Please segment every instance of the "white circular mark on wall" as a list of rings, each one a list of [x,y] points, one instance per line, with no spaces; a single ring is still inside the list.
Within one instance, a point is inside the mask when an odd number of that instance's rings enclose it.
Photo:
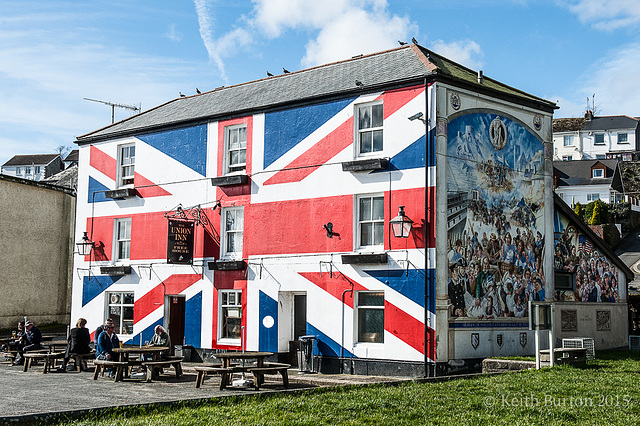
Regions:
[[[262,322],[264,327],[269,328],[273,327],[273,326],[275,322],[273,317],[269,315],[268,315],[264,317]]]

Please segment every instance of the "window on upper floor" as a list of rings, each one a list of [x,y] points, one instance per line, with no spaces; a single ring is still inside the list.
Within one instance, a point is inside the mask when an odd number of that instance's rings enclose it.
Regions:
[[[359,248],[376,247],[382,246],[384,241],[384,196],[380,195],[367,195],[358,197],[357,202],[357,239]]]
[[[16,167],[16,175],[21,175],[22,173],[21,167]]]
[[[600,198],[599,195],[599,193],[589,193],[591,194],[587,194],[587,202],[589,202],[597,200]]]
[[[364,291],[358,291],[356,294],[356,307],[355,312],[356,316],[357,332],[356,338],[358,343],[384,343],[384,292]]]
[[[130,144],[126,145],[122,145],[118,147],[118,186],[129,186],[134,184],[135,158],[135,144]]]
[[[107,292],[108,307],[105,322],[107,318],[111,318],[115,327],[115,333],[128,335],[133,334],[134,312],[134,292]],[[97,340],[97,335],[93,338]]]
[[[233,207],[231,208],[224,208],[222,211],[222,236],[221,241],[222,253],[222,257],[230,259],[242,259],[243,244],[244,212],[243,207]]]
[[[224,127],[225,149],[225,162],[224,166],[225,170],[225,174],[235,173],[244,171],[246,167],[247,128],[246,124],[236,125]]]
[[[242,290],[220,290],[218,293],[219,302],[218,317],[218,344],[220,340],[227,340],[236,344],[240,343],[241,336],[242,308]]]
[[[593,169],[592,172],[592,178],[604,178],[604,170],[602,169]]]
[[[570,155],[568,156],[563,156],[562,159],[564,161],[572,161],[572,156]]]
[[[40,174],[41,170],[40,172],[41,169],[40,166],[35,166],[34,169],[34,173],[36,174]]]
[[[25,169],[25,174],[27,175],[31,174],[31,168],[30,166],[26,166]]]
[[[131,231],[131,218],[120,218],[115,220],[114,225],[114,254],[113,258],[115,262],[130,259]]]
[[[563,146],[573,146],[574,144],[574,135],[565,135],[563,138]]]
[[[595,134],[594,139],[594,144],[598,145],[602,145],[605,143],[604,134]]]
[[[617,140],[618,144],[624,144],[628,143],[628,134],[626,133],[618,133],[617,136]]]
[[[357,151],[358,155],[365,155],[383,151],[383,103],[378,101],[371,103],[356,105],[356,137]]]

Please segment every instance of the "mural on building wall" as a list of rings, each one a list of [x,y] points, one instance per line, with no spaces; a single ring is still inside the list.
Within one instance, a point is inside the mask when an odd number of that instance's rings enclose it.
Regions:
[[[506,117],[488,113],[476,113],[458,117],[448,124],[447,171],[448,209],[448,249],[449,271],[448,293],[454,317],[466,317],[485,320],[507,317],[527,317],[528,301],[545,300],[545,286],[543,264],[544,235],[543,202],[544,187],[542,178],[543,158],[543,144],[528,129]]]
[[[563,281],[556,279],[556,299],[564,301],[599,302],[617,302],[620,298],[618,285],[621,271],[600,252],[586,235],[578,231],[563,214],[556,210],[554,225],[555,229],[554,246],[554,268],[557,273],[566,274]]]

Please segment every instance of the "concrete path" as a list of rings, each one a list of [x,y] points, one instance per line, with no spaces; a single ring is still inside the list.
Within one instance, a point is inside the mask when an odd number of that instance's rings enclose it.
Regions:
[[[296,370],[290,370],[290,387],[284,390],[279,376],[268,376],[266,384],[258,391],[251,389],[233,389],[219,390],[219,376],[209,376],[201,388],[195,389],[196,376],[193,369],[194,364],[185,364],[183,377],[176,378],[171,370],[152,383],[147,383],[140,379],[126,379],[122,382],[115,383],[106,376],[93,381],[93,372],[75,372],[42,374],[42,365],[36,366],[24,373],[21,366],[11,366],[6,362],[1,362],[0,369],[0,424],[17,422],[21,424],[45,421],[52,414],[66,413],[73,417],[88,410],[160,403],[170,403],[184,401],[207,400],[213,398],[261,393],[289,392],[320,387],[385,382],[395,382],[402,379],[387,377],[312,374],[298,375]]]

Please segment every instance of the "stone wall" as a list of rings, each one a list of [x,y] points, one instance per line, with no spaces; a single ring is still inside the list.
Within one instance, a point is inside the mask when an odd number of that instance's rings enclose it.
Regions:
[[[71,290],[72,259],[74,245],[75,193],[71,190],[31,181],[0,175],[0,207],[2,211],[0,218],[0,263],[2,270],[0,277],[0,286],[2,293],[0,300],[0,328],[14,327],[17,321],[26,316],[37,324],[53,322],[69,323]]]

